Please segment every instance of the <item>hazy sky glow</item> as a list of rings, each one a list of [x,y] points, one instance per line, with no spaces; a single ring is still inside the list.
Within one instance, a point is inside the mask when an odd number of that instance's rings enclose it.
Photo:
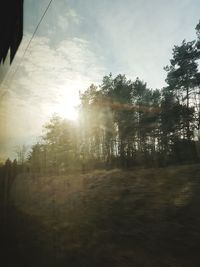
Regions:
[[[54,0],[39,28],[23,60],[13,77],[13,74],[22,57],[24,50],[34,31],[36,26],[50,0],[25,0],[24,15],[24,38],[16,58],[1,87],[1,93],[5,89],[6,95],[1,97],[0,108],[3,112],[1,116],[1,124],[5,129],[1,134],[0,159],[12,154],[15,145],[24,143],[29,145],[37,140],[37,136],[41,135],[42,126],[55,111],[62,116],[70,118],[70,114],[75,114],[74,106],[78,105],[78,92],[84,90],[92,83],[100,84],[103,76],[111,72],[115,75],[119,73],[126,74],[128,78],[135,79],[137,76],[142,79],[152,88],[160,88],[164,86],[165,72],[162,68],[168,64],[173,46],[180,43],[184,38],[189,41],[195,38],[195,27],[200,18],[200,5],[199,0],[114,0],[75,0]]]

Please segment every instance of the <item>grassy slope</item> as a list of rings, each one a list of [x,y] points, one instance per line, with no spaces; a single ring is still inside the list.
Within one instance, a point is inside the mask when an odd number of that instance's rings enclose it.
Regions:
[[[39,267],[44,266],[110,266],[163,267],[167,266],[180,267],[193,267],[200,266],[200,193],[200,165],[191,165],[189,166],[173,167],[162,169],[123,171],[119,170],[103,171],[96,171],[86,174],[78,174],[56,177],[44,177],[36,178],[18,177],[12,189],[12,195],[18,211],[16,222],[15,237],[18,246],[18,253],[32,260],[29,266]]]

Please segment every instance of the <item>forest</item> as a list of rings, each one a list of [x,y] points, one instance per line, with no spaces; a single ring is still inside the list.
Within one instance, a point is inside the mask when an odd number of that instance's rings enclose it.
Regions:
[[[127,79],[125,75],[120,74],[115,77],[111,74],[103,77],[102,82],[99,86],[92,84],[87,90],[80,94],[79,119],[75,122],[61,118],[57,115],[53,115],[49,122],[44,125],[43,134],[38,143],[34,144],[28,153],[25,146],[18,149],[16,159],[12,162],[9,158],[1,168],[1,173],[10,172],[12,177],[16,172],[23,171],[34,173],[51,173],[56,174],[79,170],[83,171],[98,168],[131,168],[137,166],[151,167],[156,166],[162,167],[172,164],[179,164],[199,162],[200,158],[200,70],[198,65],[200,58],[200,21],[196,27],[196,39],[188,42],[184,39],[180,46],[174,45],[169,65],[164,68],[166,72],[166,86],[161,89],[151,89],[141,78],[136,78],[134,81]]]

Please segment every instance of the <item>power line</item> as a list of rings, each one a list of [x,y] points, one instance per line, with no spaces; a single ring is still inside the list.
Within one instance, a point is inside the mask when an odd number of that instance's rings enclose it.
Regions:
[[[32,41],[35,36],[36,33],[46,14],[49,8],[53,1],[54,0],[50,0],[50,1],[45,10],[35,29],[30,40],[29,41],[26,47],[19,63],[17,66],[15,71],[11,79],[12,80],[16,74],[24,59],[26,53],[29,48]]]

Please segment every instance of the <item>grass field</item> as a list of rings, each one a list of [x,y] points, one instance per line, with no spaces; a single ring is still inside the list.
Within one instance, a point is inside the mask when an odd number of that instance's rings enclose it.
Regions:
[[[24,175],[18,176],[12,187],[11,194],[13,206],[10,211],[7,229],[8,234],[2,239],[5,243],[4,250],[5,266],[36,267],[44,266],[53,267],[79,267],[84,266],[105,267],[109,266],[120,267],[126,266],[137,267],[200,267],[200,165],[190,165],[155,169],[141,169],[126,171],[116,169],[108,171],[95,171],[83,174],[73,174],[56,177],[28,177]]]

